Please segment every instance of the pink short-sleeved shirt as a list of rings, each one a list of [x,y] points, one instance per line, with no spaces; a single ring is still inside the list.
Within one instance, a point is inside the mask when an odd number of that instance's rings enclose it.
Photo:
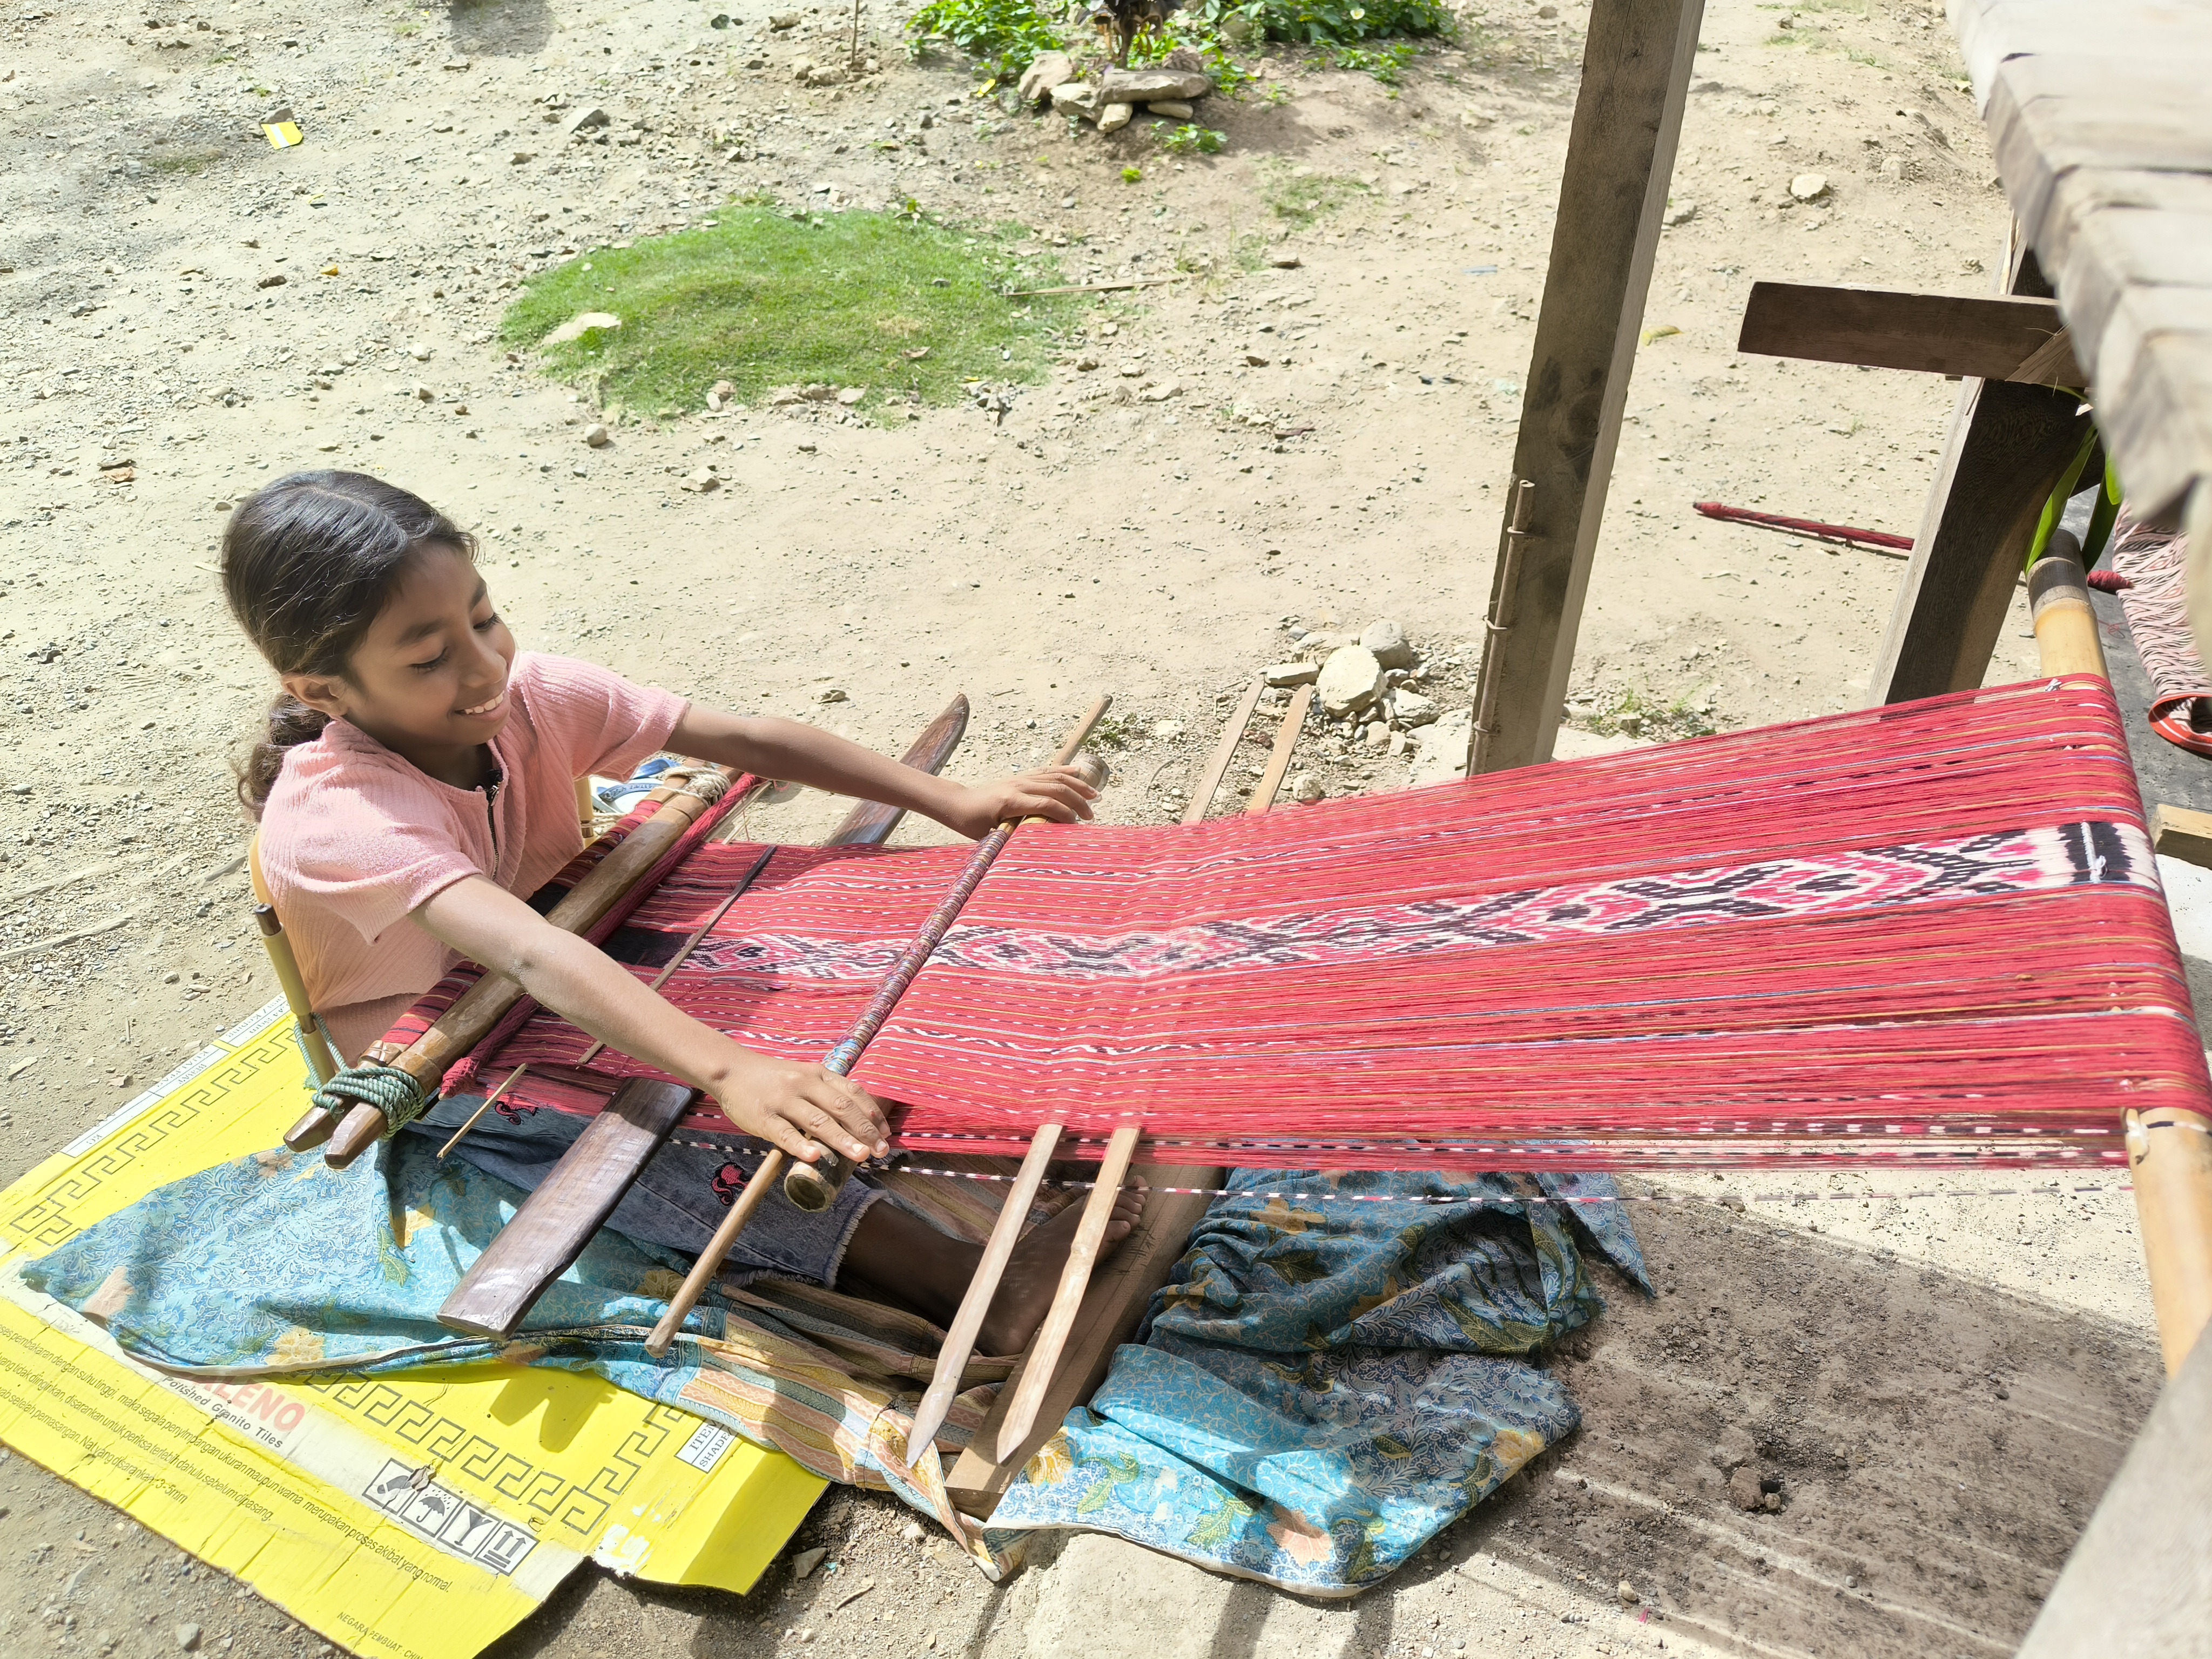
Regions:
[[[671,692],[636,686],[610,671],[574,659],[525,652],[514,659],[508,684],[513,712],[490,747],[500,775],[495,787],[465,790],[434,780],[348,721],[333,720],[316,739],[291,748],[262,814],[258,858],[276,910],[297,956],[308,994],[346,1058],[355,1058],[455,963],[456,955],[412,920],[411,912],[441,889],[476,874],[526,898],[558,872],[582,847],[574,781],[593,772],[621,777],[665,743],[688,703]]]

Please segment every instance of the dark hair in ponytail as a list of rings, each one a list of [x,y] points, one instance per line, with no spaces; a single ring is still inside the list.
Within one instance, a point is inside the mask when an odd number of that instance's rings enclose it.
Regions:
[[[222,543],[222,579],[229,609],[252,641],[278,673],[347,678],[350,656],[399,584],[410,558],[428,544],[475,558],[474,539],[411,492],[356,471],[317,471],[283,477],[240,503],[230,520]],[[281,771],[286,749],[319,736],[329,719],[285,692],[270,705],[266,737],[256,744],[239,773],[240,799],[258,816]]]

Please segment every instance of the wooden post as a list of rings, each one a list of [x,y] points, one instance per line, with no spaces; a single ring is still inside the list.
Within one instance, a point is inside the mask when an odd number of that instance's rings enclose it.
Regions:
[[[2125,1114],[2126,1143],[2145,1260],[2168,1376],[2176,1376],[2212,1319],[2212,1120],[2186,1110],[2160,1105]],[[2048,674],[2106,674],[2105,661],[2075,537],[2063,528],[2052,535],[2050,551],[2029,572],[2030,597],[2042,671]]]
[[[1488,615],[1513,617],[1511,629],[1486,641],[1485,673],[1496,676],[1495,729],[1483,745],[1483,769],[1498,770],[1549,759],[1561,712],[1607,489],[1695,53],[1704,0],[1595,0],[1590,16],[1536,338],[1527,377],[1511,477],[1534,484],[1529,533],[1517,560],[1504,556],[1512,499],[1506,501]]]
[[[1869,707],[1978,688],[1987,672],[2044,503],[2079,447],[2086,416],[2077,416],[2079,397],[2037,386],[1963,379],[1936,473],[1869,685]],[[2014,225],[2006,258],[2007,295],[2050,299],[2052,289]]]
[[[1870,704],[1897,702],[1978,688],[1987,672],[2045,501],[2080,447],[2087,416],[2078,416],[2079,394],[2023,385],[1970,380],[1963,381],[1943,452],[1869,686]]]

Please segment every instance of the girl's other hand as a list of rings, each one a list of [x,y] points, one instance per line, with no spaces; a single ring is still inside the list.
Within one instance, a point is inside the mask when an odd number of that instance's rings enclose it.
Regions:
[[[951,829],[978,840],[1000,823],[1034,817],[1063,823],[1091,818],[1090,805],[1098,793],[1074,768],[1047,765],[992,784],[963,787],[953,810],[942,819]]]
[[[860,1161],[888,1153],[888,1121],[878,1102],[858,1085],[817,1064],[787,1061],[739,1049],[739,1058],[712,1082],[711,1090],[724,1116],[742,1133],[766,1141],[803,1162],[815,1162],[814,1142]]]

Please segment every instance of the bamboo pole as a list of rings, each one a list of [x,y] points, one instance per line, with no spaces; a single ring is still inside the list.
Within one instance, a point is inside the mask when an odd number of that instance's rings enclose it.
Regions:
[[[318,1086],[336,1074],[341,1066],[313,1009],[296,958],[272,905],[264,902],[255,907],[254,918],[264,945],[295,1026],[307,1062]]]
[[[2161,1107],[2125,1114],[2126,1140],[2142,1246],[2166,1367],[2170,1377],[2177,1376],[2212,1318],[2212,1118],[2177,1108]],[[2062,529],[2028,574],[2029,593],[2042,671],[2050,675],[2091,675],[2109,678],[2075,538]]]

